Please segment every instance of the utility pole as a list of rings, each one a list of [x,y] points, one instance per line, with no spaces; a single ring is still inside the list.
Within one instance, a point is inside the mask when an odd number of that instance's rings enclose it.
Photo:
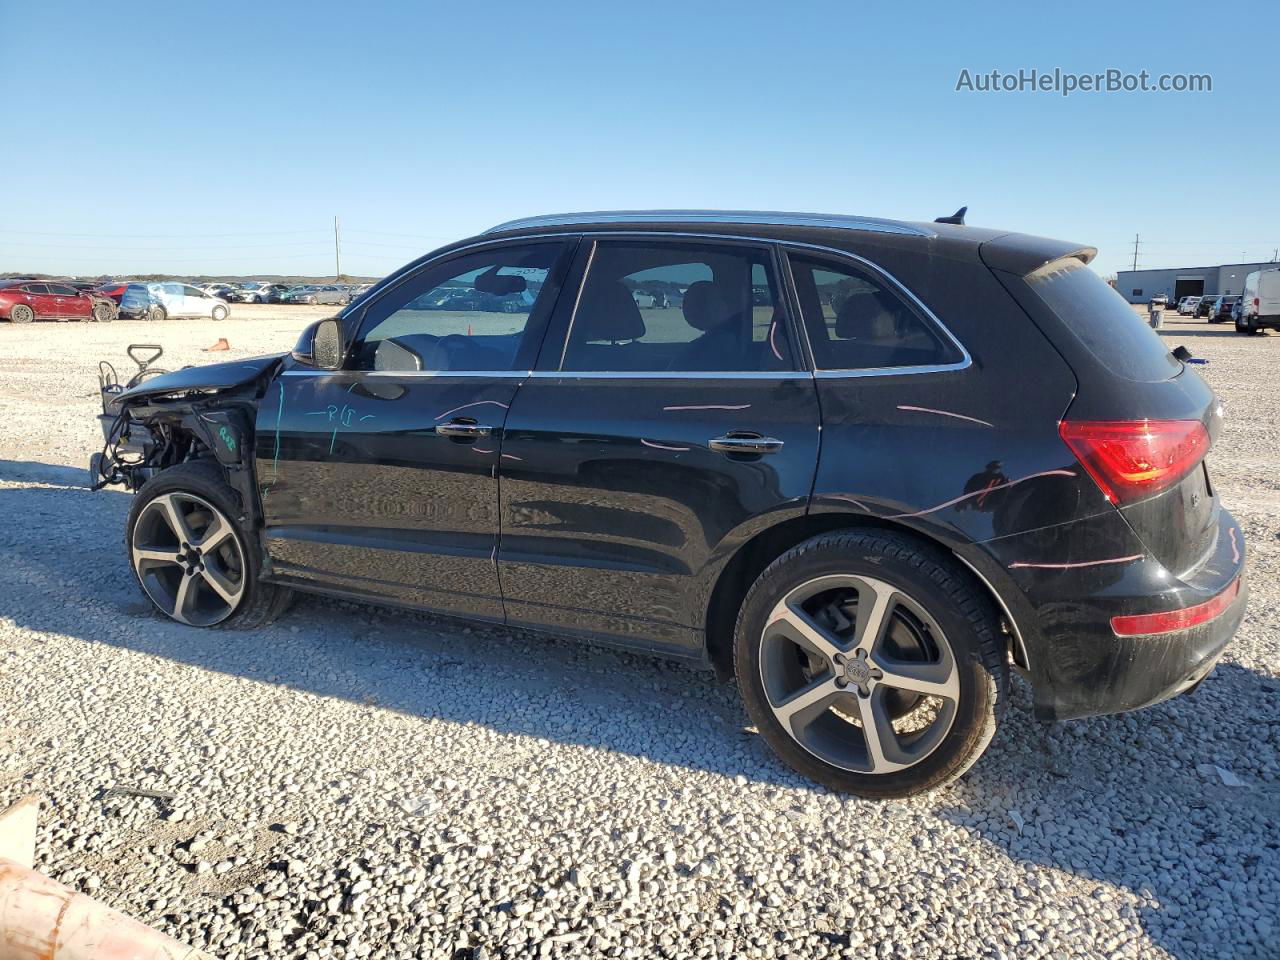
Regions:
[[[1136,271],[1138,267],[1139,235],[1135,234],[1133,258],[1133,265],[1132,269]]]
[[[340,255],[340,226],[339,217],[335,214],[334,219],[335,264],[335,282],[339,281],[341,276]]]

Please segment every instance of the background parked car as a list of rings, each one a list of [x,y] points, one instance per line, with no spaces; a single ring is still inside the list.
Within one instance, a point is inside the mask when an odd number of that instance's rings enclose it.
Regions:
[[[310,285],[289,291],[286,302],[309,304],[347,304],[351,298],[349,291],[343,286],[331,285]]]
[[[1178,315],[1188,315],[1193,314],[1202,297],[1198,296],[1185,296],[1179,303],[1177,309]]]
[[[1224,295],[1216,298],[1208,315],[1209,323],[1216,323],[1233,319],[1232,309],[1239,300],[1239,296],[1228,296]]]
[[[150,291],[147,284],[134,282],[115,286],[111,288],[113,295],[118,291],[119,316],[127,319],[157,321],[165,319],[166,313],[161,299]]]
[[[1198,303],[1195,309],[1193,316],[1197,318],[1205,318],[1210,316],[1214,303],[1217,298],[1214,296],[1204,296]]]
[[[64,283],[40,281],[7,281],[0,284],[0,317],[15,323],[26,323],[37,319],[90,320],[109,322],[116,317],[116,306],[107,298],[92,292],[81,291]]]
[[[224,294],[217,294],[229,302],[252,303],[266,303],[272,285],[264,282],[251,281],[235,285]]]
[[[147,283],[148,290],[160,301],[167,317],[226,319],[229,313],[229,308],[226,302],[192,285],[174,282]]]

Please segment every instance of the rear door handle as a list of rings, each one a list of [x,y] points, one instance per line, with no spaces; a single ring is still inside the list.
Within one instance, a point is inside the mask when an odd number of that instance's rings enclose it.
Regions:
[[[493,430],[492,426],[473,422],[462,422],[454,421],[448,423],[438,424],[435,429],[438,434],[452,438],[471,439],[490,436]]]
[[[735,433],[716,438],[709,441],[709,448],[713,451],[730,454],[751,454],[755,455],[776,453],[784,447],[784,442],[777,439],[756,434],[744,433]]]

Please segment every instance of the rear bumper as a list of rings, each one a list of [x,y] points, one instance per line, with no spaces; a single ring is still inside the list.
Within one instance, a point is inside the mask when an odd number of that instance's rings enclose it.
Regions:
[[[1130,711],[1151,705],[1189,690],[1210,672],[1243,619],[1248,599],[1243,538],[1233,518],[1224,510],[1218,510],[1218,535],[1209,556],[1192,572],[1177,578],[1151,556],[1116,511],[1052,529],[985,542],[980,570],[1004,600],[1025,648],[1036,716],[1044,720],[1060,720]],[[1118,636],[1112,627],[1111,617],[1156,614],[1196,607],[1231,589],[1239,577],[1239,590],[1232,602],[1209,621],[1183,630],[1139,636]]]

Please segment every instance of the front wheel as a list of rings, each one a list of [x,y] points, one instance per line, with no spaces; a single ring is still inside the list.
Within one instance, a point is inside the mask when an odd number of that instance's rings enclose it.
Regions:
[[[212,307],[211,316],[214,321],[220,321],[225,319],[228,315],[228,308],[224,306],[219,305]]]
[[[775,560],[753,584],[740,610],[735,635],[735,674],[748,712],[768,744],[792,768],[827,787],[873,798],[901,797],[926,792],[958,778],[978,759],[992,738],[1007,686],[1007,671],[993,609],[969,578],[948,558],[926,544],[892,533],[866,531],[826,534],[804,542]]]
[[[93,306],[92,316],[94,321],[100,323],[110,323],[115,317],[115,311],[110,303],[98,302]]]
[[[167,319],[167,312],[163,306],[154,305],[147,310],[145,317],[146,320],[152,322],[159,322]]]
[[[167,617],[189,626],[255,628],[274,620],[287,606],[290,590],[260,581],[261,562],[235,491],[225,482],[220,468],[208,462],[192,462],[167,469],[148,480],[136,495],[127,520],[125,546],[138,585],[156,608]]]
[[[10,319],[12,323],[19,324],[29,323],[33,321],[35,316],[33,309],[29,306],[24,304],[18,304],[12,307],[10,314]]]

